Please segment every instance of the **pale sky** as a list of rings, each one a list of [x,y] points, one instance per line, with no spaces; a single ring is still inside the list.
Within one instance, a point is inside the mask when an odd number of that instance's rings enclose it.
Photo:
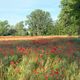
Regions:
[[[27,15],[28,15],[33,11],[36,9],[40,9],[50,12],[51,16],[53,19],[54,20],[56,20],[60,12],[60,7],[59,9],[60,1],[61,0],[0,0],[0,20],[8,20],[10,24],[15,24],[20,21],[25,20]]]

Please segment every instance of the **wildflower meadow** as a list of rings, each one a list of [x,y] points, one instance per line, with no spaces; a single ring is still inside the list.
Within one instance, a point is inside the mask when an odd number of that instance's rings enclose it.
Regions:
[[[70,38],[66,37],[68,38],[61,38],[43,39],[27,40],[14,40],[0,41],[0,80],[80,80],[80,42],[79,38]]]

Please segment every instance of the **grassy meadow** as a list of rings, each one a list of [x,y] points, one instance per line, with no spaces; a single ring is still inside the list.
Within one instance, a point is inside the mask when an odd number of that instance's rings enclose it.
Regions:
[[[38,39],[35,37],[34,39],[28,40],[0,40],[0,80],[80,80],[80,39],[78,38],[66,37],[58,38],[60,37],[52,38],[42,38]]]

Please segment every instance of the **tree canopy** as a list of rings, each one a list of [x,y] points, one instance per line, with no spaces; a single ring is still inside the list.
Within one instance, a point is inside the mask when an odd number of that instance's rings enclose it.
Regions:
[[[79,33],[79,31],[78,31],[80,27],[80,22],[79,24],[80,18],[80,0],[61,0],[61,11],[59,17],[58,25],[57,25],[59,28],[59,33],[60,35],[64,34],[62,35],[67,34],[78,35]]]
[[[4,36],[8,35],[8,30],[10,26],[11,25],[9,25],[7,20],[3,21],[0,21],[0,36]]]
[[[49,12],[44,11],[39,9],[38,9],[34,11],[29,15],[27,16],[27,20],[26,21],[28,25],[28,26],[30,29],[32,35],[43,35],[52,34],[52,31],[51,31],[54,26],[53,27],[53,22]]]

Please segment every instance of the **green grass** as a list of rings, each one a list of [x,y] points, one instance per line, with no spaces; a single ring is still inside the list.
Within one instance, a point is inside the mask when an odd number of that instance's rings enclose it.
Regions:
[[[6,41],[5,44],[0,42],[1,45],[0,46],[1,47],[0,50],[0,80],[80,80],[80,47],[79,42],[78,42],[73,39],[58,39],[56,40],[53,39],[49,40],[44,40],[44,43],[43,40],[37,41],[14,41],[8,43],[8,45]]]

